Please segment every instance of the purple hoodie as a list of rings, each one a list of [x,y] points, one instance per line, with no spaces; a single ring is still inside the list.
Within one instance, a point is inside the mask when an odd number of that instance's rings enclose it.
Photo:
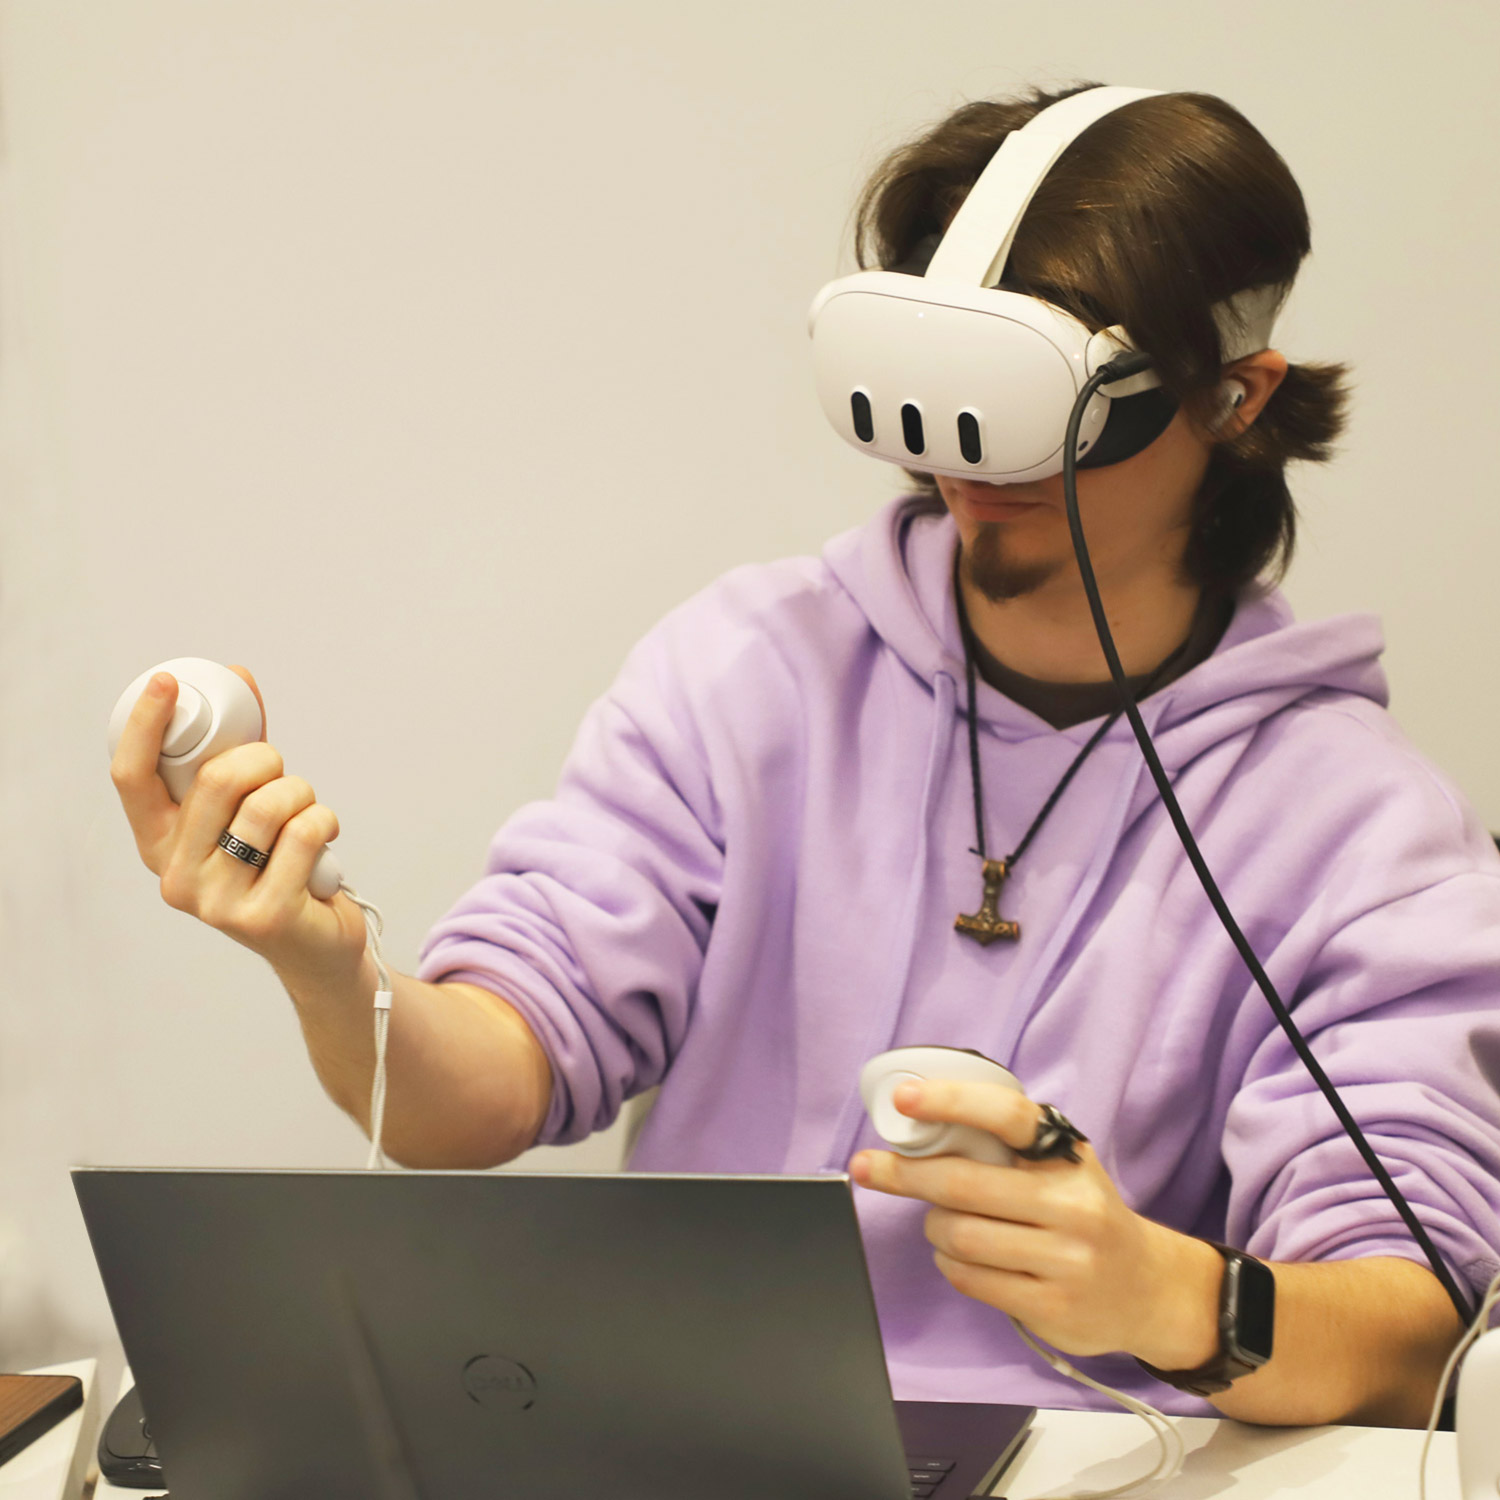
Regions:
[[[552,1061],[555,1091],[541,1140],[570,1142],[608,1125],[630,1095],[663,1085],[631,1163],[636,1170],[747,1173],[842,1171],[855,1149],[875,1144],[856,1094],[860,1065],[880,1050],[914,1043],[974,1048],[1013,1069],[1032,1097],[1053,1102],[1087,1133],[1128,1204],[1151,1219],[1279,1261],[1420,1255],[1254,989],[1185,859],[1126,723],[1117,724],[1082,768],[1005,888],[1002,911],[1022,924],[1021,941],[981,948],[952,929],[980,897],[964,714],[963,659],[951,590],[953,523],[904,501],[811,558],[738,569],[668,616],[632,653],[612,690],[589,711],[553,800],[520,809],[493,839],[485,874],[428,936],[420,976],[474,981],[506,996],[526,1017]],[[1312,1046],[1455,1272],[1477,1288],[1500,1266],[1500,857],[1472,810],[1388,718],[1378,622],[1357,616],[1299,625],[1275,592],[1245,596],[1215,654],[1142,705],[1166,769],[1228,901]],[[918,1202],[855,1190],[894,1391],[907,1398],[1107,1405],[1040,1364],[996,1311],[956,1293],[934,1268]],[[988,844],[1012,849],[1094,726],[1057,730],[982,683],[978,701]],[[1091,1373],[1180,1413],[1211,1411],[1116,1356],[1078,1362]]]

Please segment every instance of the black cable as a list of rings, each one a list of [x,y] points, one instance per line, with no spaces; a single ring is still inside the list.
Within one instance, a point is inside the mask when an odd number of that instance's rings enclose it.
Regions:
[[[1103,385],[1121,380],[1150,367],[1149,355],[1128,352],[1105,365],[1082,387],[1070,415],[1064,445],[1064,497],[1071,537],[1100,644],[1142,754],[1186,854],[1212,906],[1296,1052],[1384,1192],[1406,1224],[1459,1315],[1464,1327],[1476,1316],[1417,1217],[1372,1148],[1305,1041],[1222,896],[1192,834],[1139,711],[1110,631],[1083,533],[1076,492],[1077,447],[1083,415],[1092,396]]]

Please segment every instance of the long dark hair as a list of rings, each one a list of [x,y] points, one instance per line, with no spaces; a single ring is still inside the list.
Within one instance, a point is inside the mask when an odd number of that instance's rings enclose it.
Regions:
[[[1151,353],[1164,386],[1203,424],[1211,424],[1223,359],[1213,307],[1243,289],[1290,286],[1310,246],[1310,226],[1300,190],[1282,158],[1236,109],[1212,95],[1177,93],[1145,97],[1104,116],[1069,146],[1040,186],[1016,236],[1005,281],[1065,308],[1094,329],[1121,323],[1137,346]],[[1214,592],[1232,592],[1261,575],[1280,577],[1291,558],[1297,514],[1284,474],[1287,462],[1326,460],[1345,420],[1347,369],[1341,364],[1294,364],[1257,419],[1244,433],[1216,444],[1196,502],[1184,564],[1194,581]],[[867,183],[856,208],[856,252],[860,265],[900,269],[929,250],[1005,137],[1050,104],[1092,84],[1012,100],[970,102],[886,158]],[[936,492],[930,475],[912,475],[922,489]]]

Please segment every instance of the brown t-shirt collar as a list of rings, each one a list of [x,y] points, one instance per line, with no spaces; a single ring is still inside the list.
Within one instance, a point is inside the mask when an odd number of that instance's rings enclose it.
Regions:
[[[970,631],[968,642],[979,675],[991,686],[1056,729],[1065,729],[1114,712],[1119,706],[1119,696],[1112,680],[1082,683],[1056,683],[1030,677],[1004,666]],[[1166,671],[1128,678],[1133,693],[1138,693],[1149,684],[1154,692],[1177,680],[1213,654],[1236,612],[1234,598],[1202,596],[1199,601],[1186,642]]]

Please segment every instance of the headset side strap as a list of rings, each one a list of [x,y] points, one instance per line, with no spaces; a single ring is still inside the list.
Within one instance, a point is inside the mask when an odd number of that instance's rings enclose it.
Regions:
[[[1271,285],[1244,290],[1214,306],[1214,315],[1220,333],[1223,362],[1227,364],[1269,348],[1275,322],[1290,290],[1288,285]]]

